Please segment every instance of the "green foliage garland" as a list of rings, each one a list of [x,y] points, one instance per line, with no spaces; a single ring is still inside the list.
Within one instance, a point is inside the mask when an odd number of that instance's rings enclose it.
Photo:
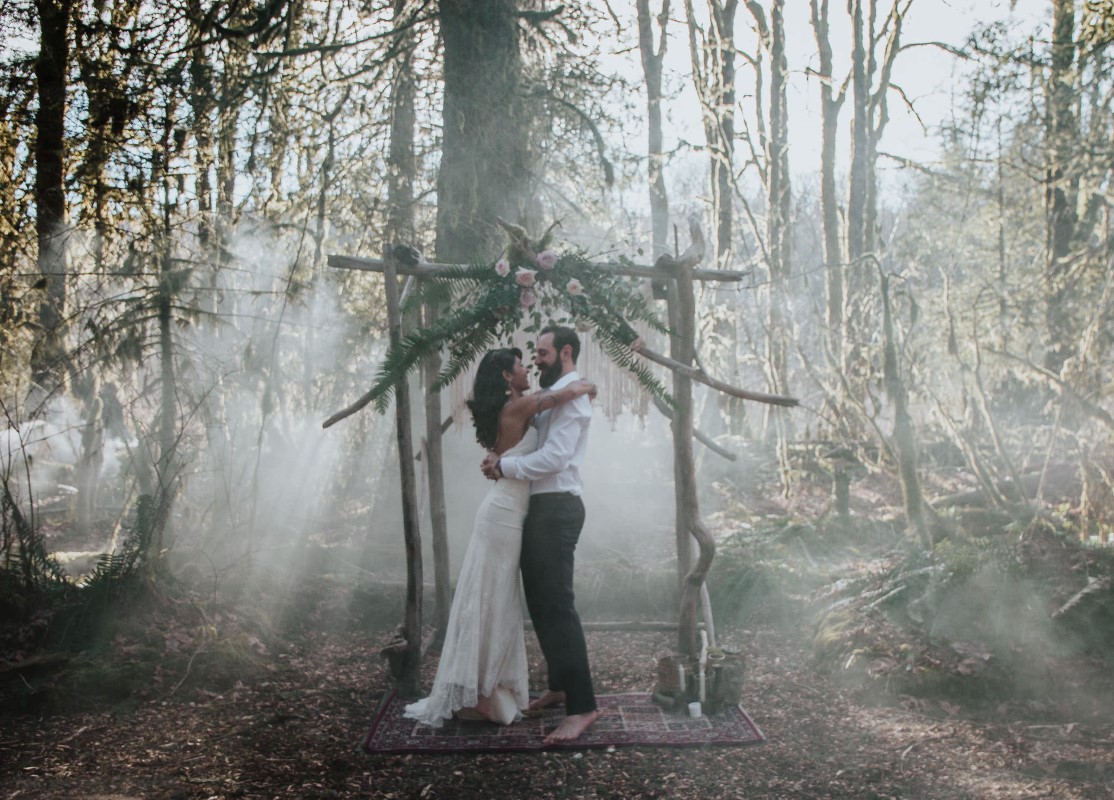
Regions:
[[[401,313],[410,313],[424,303],[448,310],[435,323],[409,333],[397,347],[390,348],[378,372],[369,396],[380,413],[387,412],[396,386],[421,361],[444,350],[449,354],[432,390],[442,390],[497,341],[508,341],[517,329],[535,334],[550,322],[592,331],[610,360],[631,372],[645,389],[669,404],[672,400],[665,388],[628,347],[639,336],[631,324],[640,322],[661,333],[668,333],[633,280],[593,266],[582,252],[568,252],[560,256],[550,249],[533,254],[533,248],[521,246],[512,239],[506,255],[495,263],[448,268],[422,281],[418,290],[408,295]]]

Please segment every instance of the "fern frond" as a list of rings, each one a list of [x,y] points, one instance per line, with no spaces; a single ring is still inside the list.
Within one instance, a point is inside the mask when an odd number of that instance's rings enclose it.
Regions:
[[[387,412],[396,387],[416,365],[440,351],[447,343],[451,348],[453,342],[466,339],[476,331],[488,330],[490,310],[483,306],[478,305],[463,309],[439,319],[431,326],[417,330],[407,335],[397,348],[391,347],[378,371],[369,395],[380,414]]]

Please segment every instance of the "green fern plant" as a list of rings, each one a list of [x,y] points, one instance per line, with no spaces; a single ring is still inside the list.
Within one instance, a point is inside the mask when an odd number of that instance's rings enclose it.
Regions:
[[[93,595],[103,592],[109,593],[116,587],[136,576],[148,552],[154,530],[155,511],[153,498],[149,495],[140,495],[136,505],[136,522],[117,551],[103,554],[99,557],[92,573],[84,578],[81,585],[84,590]]]

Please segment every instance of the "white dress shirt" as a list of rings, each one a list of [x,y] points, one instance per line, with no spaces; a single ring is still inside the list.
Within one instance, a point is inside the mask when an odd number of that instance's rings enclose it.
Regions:
[[[585,454],[589,424],[592,416],[591,403],[587,396],[582,395],[574,400],[539,413],[534,422],[539,434],[539,447],[532,453],[501,458],[499,464],[503,475],[508,478],[531,481],[531,494],[555,492],[568,492],[579,496],[582,492],[580,469]],[[549,388],[558,390],[581,378],[575,370],[563,376]]]

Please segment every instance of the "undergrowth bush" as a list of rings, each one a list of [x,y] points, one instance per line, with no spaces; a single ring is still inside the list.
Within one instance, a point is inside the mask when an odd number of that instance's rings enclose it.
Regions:
[[[1006,534],[980,539],[953,539],[939,543],[932,552],[908,552],[891,558],[882,569],[848,580],[834,582],[814,596],[812,608],[816,622],[814,648],[818,662],[828,670],[856,682],[873,683],[892,693],[947,696],[953,699],[991,701],[1007,696],[1036,698],[1049,691],[1050,677],[1085,669],[1090,662],[1108,667],[1114,654],[1114,596],[1109,589],[1114,566],[1110,553],[1083,548],[1067,532],[1039,524],[1020,536]]]

